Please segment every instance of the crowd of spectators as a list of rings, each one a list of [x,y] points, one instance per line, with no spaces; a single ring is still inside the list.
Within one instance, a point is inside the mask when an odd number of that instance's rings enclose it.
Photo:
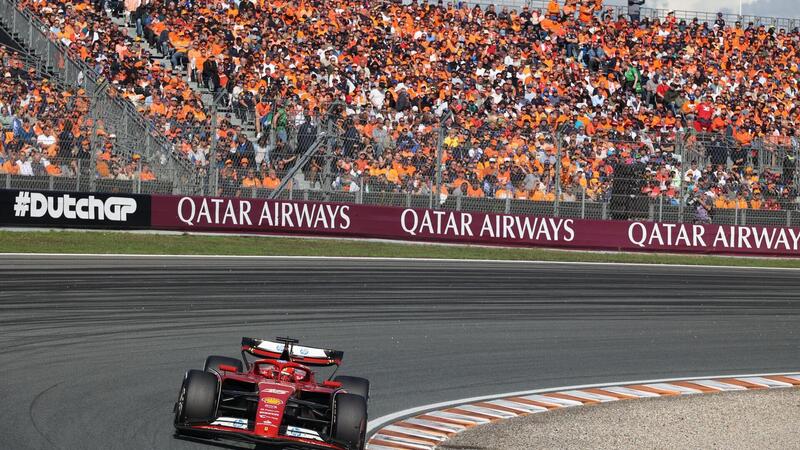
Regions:
[[[70,0],[21,0],[18,6],[31,12],[44,22],[52,39],[56,40],[65,46],[73,57],[84,62],[100,78],[109,80],[114,93],[128,100],[154,124],[155,128],[172,142],[175,149],[200,166],[206,165],[212,137],[209,117],[198,93],[193,91],[180,73],[145,49],[140,39],[130,37],[125,30],[115,24],[105,9],[106,1]]]
[[[566,200],[580,195],[592,200],[608,198],[618,164],[645,164],[646,194],[675,201],[683,183],[689,195],[706,195],[722,208],[732,204],[764,209],[770,199],[795,198],[794,156],[799,143],[796,134],[800,32],[718,20],[711,24],[692,20],[615,17],[597,0],[552,1],[545,10],[424,3],[364,2],[355,0],[295,1],[210,0],[205,2],[125,1],[124,12],[141,37],[163,54],[154,60],[85,0],[26,0],[22,3],[48,19],[56,34],[72,33],[66,39],[87,60],[93,61],[178,140],[188,157],[218,165],[228,184],[263,183],[273,170],[279,178],[304,145],[290,141],[287,128],[316,129],[334,100],[346,104],[338,120],[345,138],[336,148],[335,189],[370,189],[425,194],[433,188],[439,122],[446,120],[444,188],[440,194],[543,200],[554,199],[556,179]],[[221,144],[213,150],[207,135],[182,135],[186,122],[207,120],[195,94],[186,89],[184,77],[191,77],[212,90],[223,92],[239,117],[254,120],[260,136],[252,143],[224,119],[217,133]],[[695,140],[696,162],[679,159],[675,142],[697,133],[714,135],[715,146]],[[763,165],[759,153],[776,151],[778,171]],[[317,160],[305,172],[313,183],[320,169]],[[195,155],[197,148],[216,153],[210,157]],[[555,146],[555,132],[566,138]]]
[[[142,165],[137,154],[132,158],[124,156],[115,150],[116,136],[105,132],[102,121],[93,124],[88,113],[90,100],[82,89],[58,87],[49,80],[38,77],[35,69],[26,67],[21,56],[11,49],[0,47],[0,60],[2,64],[0,71],[0,175],[74,177],[80,175],[93,176],[99,179],[131,180],[137,178],[146,181],[155,180],[155,176],[147,164]]]

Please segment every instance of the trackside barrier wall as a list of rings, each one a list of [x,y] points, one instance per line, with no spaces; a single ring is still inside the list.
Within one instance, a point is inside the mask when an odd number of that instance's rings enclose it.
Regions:
[[[307,201],[150,195],[66,193],[44,191],[0,190],[0,226],[44,226],[82,228],[132,228],[194,232],[219,232],[388,239],[409,241],[594,250],[655,251],[663,252],[794,257],[800,255],[800,228],[726,225],[707,225],[634,221],[594,220],[495,213],[466,212]]]

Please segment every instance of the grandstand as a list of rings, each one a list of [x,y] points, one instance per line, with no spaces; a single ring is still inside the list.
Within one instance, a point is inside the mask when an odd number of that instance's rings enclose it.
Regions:
[[[2,0],[4,26],[42,63],[33,65],[30,77],[3,78],[6,92],[25,79],[29,93],[46,79],[60,92],[81,89],[89,99],[84,134],[94,138],[86,179],[91,188],[142,190],[138,182],[109,186],[97,152],[113,133],[113,154],[122,161],[137,161],[132,179],[146,163],[163,190],[180,193],[270,197],[281,187],[291,197],[583,217],[793,224],[797,203],[796,154],[800,141],[796,131],[800,34],[797,20],[650,10],[643,7],[637,23],[618,7],[605,7],[601,0],[535,1],[504,6],[442,3],[249,1],[171,2],[102,2],[54,0]],[[6,184],[25,183],[20,174],[4,174]],[[13,159],[9,151],[19,140],[3,142],[4,159]],[[9,118],[20,116],[16,106],[6,106]],[[21,116],[44,121],[30,110]],[[49,121],[51,129],[63,129],[63,123]]]

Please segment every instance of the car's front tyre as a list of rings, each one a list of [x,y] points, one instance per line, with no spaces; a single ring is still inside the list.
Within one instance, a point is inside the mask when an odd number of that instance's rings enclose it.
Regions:
[[[346,393],[340,393],[335,396],[334,403],[333,437],[339,442],[343,444],[350,450],[363,450],[365,445],[367,418],[367,408],[366,399],[361,395]]]
[[[197,423],[201,423],[213,421],[216,415],[218,395],[219,391],[219,381],[216,375],[208,372],[197,370],[191,370],[187,372],[180,390],[178,401],[175,408],[175,422],[176,426]]]

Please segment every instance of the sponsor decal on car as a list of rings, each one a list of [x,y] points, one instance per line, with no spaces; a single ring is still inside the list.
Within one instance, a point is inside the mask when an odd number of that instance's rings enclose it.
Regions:
[[[277,398],[271,397],[265,397],[264,399],[263,397],[263,402],[269,405],[273,405],[278,406],[276,405],[281,405],[284,403],[283,400]]]
[[[210,424],[217,426],[222,426],[239,429],[248,429],[248,420],[241,418],[220,417]]]
[[[313,430],[292,426],[288,426],[286,431],[286,435],[289,436],[322,441],[324,441],[317,432]]]
[[[273,394],[278,395],[284,395],[289,393],[291,391],[285,390],[275,389],[269,388],[265,388],[267,389],[262,389],[261,392]]]

